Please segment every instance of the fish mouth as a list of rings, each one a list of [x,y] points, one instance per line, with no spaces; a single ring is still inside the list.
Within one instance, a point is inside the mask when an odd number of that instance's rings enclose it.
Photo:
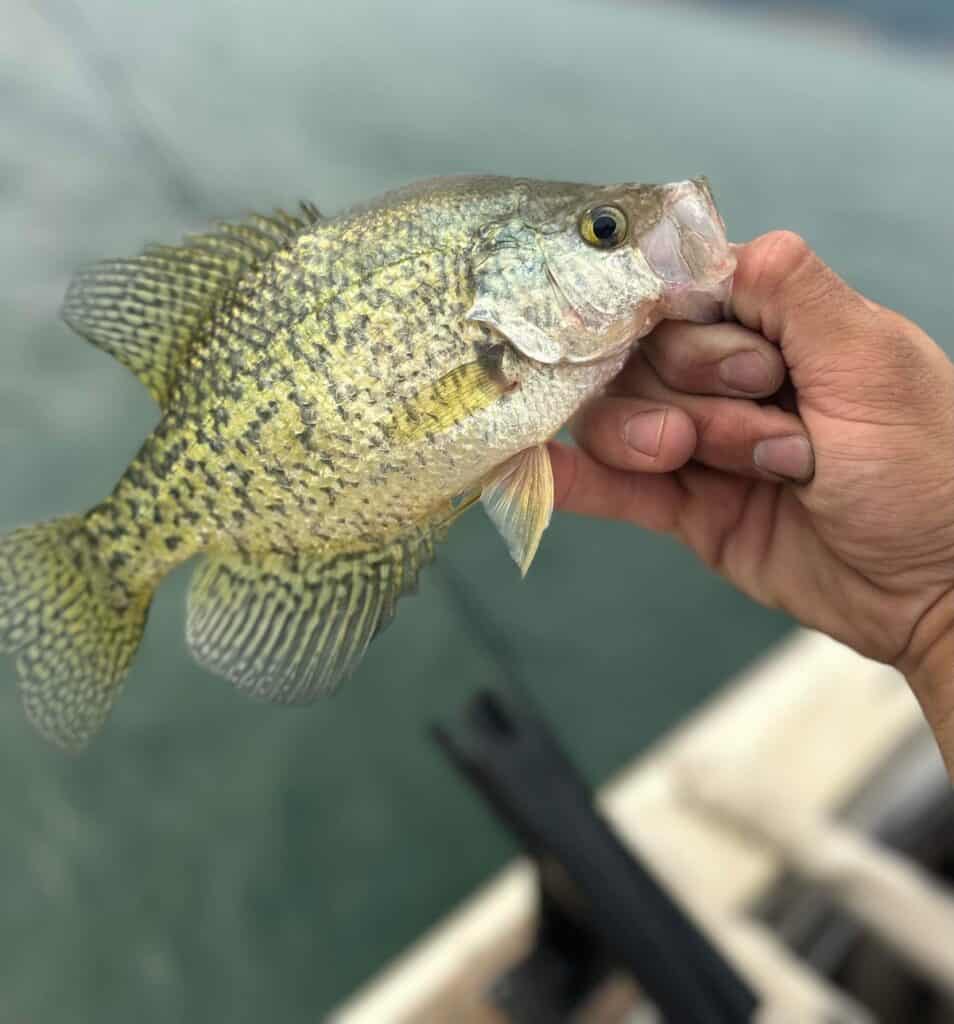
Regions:
[[[650,268],[663,284],[660,310],[663,318],[682,319],[700,323],[711,323],[723,320],[737,261],[726,236],[725,226],[715,204],[708,182],[702,177],[668,186],[661,218],[640,240],[640,249]]]

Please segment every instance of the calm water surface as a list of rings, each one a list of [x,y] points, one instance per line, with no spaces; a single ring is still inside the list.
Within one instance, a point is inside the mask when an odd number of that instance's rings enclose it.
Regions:
[[[155,419],[149,400],[134,379],[59,325],[55,312],[72,269],[91,258],[134,253],[146,240],[170,241],[208,219],[312,199],[331,210],[419,176],[476,171],[600,181],[710,176],[732,234],[740,240],[779,225],[801,231],[854,285],[911,315],[950,346],[954,78],[949,63],[876,43],[869,48],[724,10],[580,2],[393,4],[363,0],[333,5],[170,0],[160,4],[7,0],[0,47],[0,312],[0,527],[79,510],[105,495]],[[426,740],[426,726],[488,683],[529,687],[593,782],[603,779],[790,627],[785,618],[750,605],[667,541],[616,526],[558,517],[525,584],[489,525],[475,512],[456,529],[443,557],[339,698],[305,712],[252,705],[192,665],[183,642],[184,573],[172,578],[158,596],[141,656],[107,733],[83,759],[68,759],[43,747],[23,723],[8,666],[0,693],[0,965],[0,1020],[32,1022],[312,1021],[503,862],[512,848]]]

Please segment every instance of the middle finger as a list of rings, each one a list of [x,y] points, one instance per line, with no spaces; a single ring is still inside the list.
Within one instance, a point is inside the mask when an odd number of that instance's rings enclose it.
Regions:
[[[783,476],[803,482],[810,478],[814,466],[804,425],[798,417],[775,406],[726,397],[686,394],[667,387],[641,353],[636,352],[614,383],[611,395],[597,400],[587,407],[586,415],[574,424],[574,434],[581,445],[601,461],[618,468],[635,468],[631,451],[618,440],[624,435],[622,425],[630,414],[629,404],[635,400],[641,407],[652,404],[679,412],[691,420],[697,436],[693,459],[712,468],[758,478],[778,479]],[[788,453],[778,467],[766,461],[767,450],[762,445],[768,440]]]

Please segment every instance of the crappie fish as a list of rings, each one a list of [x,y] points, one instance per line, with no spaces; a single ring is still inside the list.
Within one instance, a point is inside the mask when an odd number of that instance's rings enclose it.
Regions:
[[[14,655],[25,712],[44,735],[66,749],[79,749],[103,725],[141,639],[153,593],[163,577],[182,561],[201,554],[188,597],[187,636],[197,661],[256,697],[287,703],[307,702],[349,675],[461,511],[479,498],[525,573],[552,514],[553,484],[545,442],[619,371],[635,343],[661,319],[719,320],[735,263],[706,180],[660,185],[596,186],[487,177],[435,179],[393,193],[331,219],[312,206],[222,225],[177,247],[153,246],[136,258],[101,262],[75,276],[63,305],[66,323],[138,375],[161,407],[159,423],[106,500],[85,514],[14,531],[0,539],[0,652]]]

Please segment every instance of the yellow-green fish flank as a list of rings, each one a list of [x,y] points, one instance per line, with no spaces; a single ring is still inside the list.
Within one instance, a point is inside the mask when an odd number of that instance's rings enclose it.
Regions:
[[[26,712],[46,737],[68,749],[81,748],[105,721],[139,644],[152,595],[163,577],[181,562],[201,555],[188,599],[187,636],[197,660],[254,696],[287,703],[309,701],[350,674],[463,508],[479,497],[524,572],[550,518],[554,490],[544,443],[619,370],[635,343],[662,318],[717,319],[735,265],[705,180],[663,185],[595,186],[486,177],[433,180],[407,188],[336,217],[324,219],[314,207],[223,225],[178,247],[152,246],[133,259],[105,261],[77,274],[62,307],[67,323],[138,375],[161,407],[159,423],[108,497],[87,514],[19,530],[0,539],[0,651],[14,656]]]

